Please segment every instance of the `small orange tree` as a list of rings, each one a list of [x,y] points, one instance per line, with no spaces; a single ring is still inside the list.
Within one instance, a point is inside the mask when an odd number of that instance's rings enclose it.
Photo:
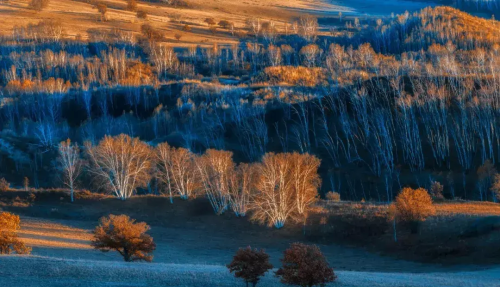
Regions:
[[[409,224],[412,233],[417,233],[420,223],[426,220],[427,217],[435,214],[435,209],[433,205],[432,200],[426,189],[423,188],[413,189],[406,186],[396,198],[396,200],[392,207],[394,214],[398,220]]]
[[[329,265],[324,256],[316,245],[308,245],[300,243],[293,243],[284,253],[284,257],[281,261],[283,266],[275,272],[276,276],[281,278],[281,283],[306,287],[311,287],[317,285],[323,286],[327,283],[332,282],[336,279],[333,269]]]
[[[151,253],[155,250],[156,246],[151,236],[145,233],[151,228],[144,222],[137,223],[132,219],[125,215],[111,215],[108,217],[102,217],[100,220],[100,225],[96,227],[93,233],[95,238],[92,241],[92,246],[96,249],[106,252],[114,250],[120,253],[126,262],[138,261],[143,260],[148,262],[152,261],[153,257]]]
[[[252,249],[250,246],[244,249],[240,248],[237,252],[233,258],[233,260],[227,267],[231,273],[235,271],[235,277],[244,279],[247,287],[250,282],[253,287],[255,287],[260,279],[268,270],[274,268],[269,262],[269,255],[263,250]]]
[[[31,248],[25,246],[23,242],[18,239],[17,232],[20,228],[20,220],[19,216],[12,214],[8,212],[2,212],[0,215],[0,254],[10,254],[14,252],[18,254],[28,254],[31,252]]]

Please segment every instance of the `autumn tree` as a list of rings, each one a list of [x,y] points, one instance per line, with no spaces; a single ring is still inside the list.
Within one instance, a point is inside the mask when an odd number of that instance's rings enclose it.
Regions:
[[[101,21],[106,21],[107,7],[107,5],[103,3],[97,3],[95,7],[101,15]]]
[[[146,39],[150,41],[156,42],[157,41],[161,41],[164,37],[163,33],[152,26],[148,24],[143,24],[141,27],[141,32]]]
[[[499,175],[498,173],[494,175],[493,183],[490,189],[494,196],[494,200],[496,201],[500,201],[500,173]]]
[[[154,242],[152,237],[146,233],[151,228],[144,222],[136,223],[134,219],[130,219],[128,215],[109,215],[101,218],[99,226],[97,226],[93,232],[94,237],[91,243],[94,248],[103,251],[103,252],[116,251],[123,257],[125,262],[142,261],[152,262],[153,257],[152,252],[156,249],[156,245]]]
[[[78,145],[71,143],[70,139],[65,140],[67,141],[62,141],[59,145],[59,155],[58,159],[59,165],[63,173],[63,182],[70,190],[71,202],[75,201],[74,200],[74,193],[75,183],[81,172],[82,162],[80,156],[80,151]]]
[[[145,20],[147,20],[148,16],[147,12],[142,10],[138,10],[136,14],[137,18]]]
[[[227,267],[231,273],[235,273],[235,278],[242,278],[245,282],[247,287],[248,287],[250,282],[253,287],[255,287],[259,281],[260,277],[264,276],[267,271],[274,267],[269,263],[269,255],[263,250],[252,249],[250,246],[246,248],[240,248],[235,255],[231,263],[227,265]]]
[[[393,204],[394,214],[397,220],[401,221],[409,225],[412,233],[417,233],[420,223],[426,220],[426,218],[435,214],[435,208],[433,205],[432,200],[427,191],[423,188],[414,189],[407,187],[400,192]]]
[[[318,200],[318,190],[321,184],[321,179],[318,173],[318,171],[320,164],[320,160],[315,156],[307,154],[292,153],[289,157],[292,164],[290,179],[292,182],[292,186],[295,196],[297,208],[297,212],[301,215],[305,214],[310,206]]]
[[[127,8],[125,8],[129,11],[136,11],[137,9],[137,1],[135,0],[127,0]]]
[[[103,182],[118,198],[124,200],[132,196],[135,190],[139,187],[146,186],[150,179],[151,161],[153,154],[149,145],[141,141],[137,138],[132,138],[127,135],[122,134],[114,137],[106,136],[97,146],[93,146],[90,142],[86,142],[85,146],[92,165],[90,172]]]
[[[280,278],[282,283],[291,285],[295,285],[305,287],[310,287],[318,285],[323,286],[328,283],[332,282],[337,278],[333,270],[329,265],[325,257],[316,245],[308,245],[300,243],[292,243],[288,249],[284,251],[284,256],[281,260],[283,266],[275,272],[276,276]]]
[[[255,194],[252,198],[253,218],[255,221],[279,228],[283,227],[287,219],[291,218],[296,219],[304,218],[310,205],[317,200],[317,190],[320,184],[320,180],[317,171],[319,164],[319,160],[313,156],[307,154],[289,153],[279,153],[281,154],[268,153],[263,158],[262,162],[258,167],[258,178],[256,182],[256,190]]]
[[[300,36],[304,38],[306,41],[311,42],[315,40],[316,39],[319,27],[317,19],[317,18],[314,17],[309,15],[308,16],[304,16],[299,19],[299,32]]]
[[[229,205],[230,196],[231,180],[235,166],[232,157],[232,152],[226,151],[221,151],[212,149],[208,149],[196,162],[202,187],[216,214],[220,215],[226,211]]]
[[[195,154],[184,148],[176,148],[172,147],[167,143],[161,143],[156,147],[157,169],[157,177],[165,186],[170,196],[171,201],[172,203],[172,195],[175,194],[186,200],[193,196],[200,183],[197,176],[197,167],[195,163]]]
[[[214,18],[207,18],[203,21],[210,26],[212,26],[216,25],[216,22]]]
[[[430,189],[430,195],[435,199],[444,199],[443,192],[444,188],[442,184],[440,182],[436,181],[432,181]]]
[[[20,220],[19,216],[13,214],[8,212],[2,212],[0,215],[0,254],[9,254],[13,253],[20,254],[28,254],[31,252],[31,248],[25,246],[23,242],[19,240],[17,233],[20,228]]]
[[[230,204],[233,211],[235,212],[236,216],[245,216],[249,208],[250,200],[251,196],[255,193],[256,181],[258,177],[257,170],[257,166],[254,164],[249,164],[241,163],[237,167],[230,180],[231,187],[230,188]]]

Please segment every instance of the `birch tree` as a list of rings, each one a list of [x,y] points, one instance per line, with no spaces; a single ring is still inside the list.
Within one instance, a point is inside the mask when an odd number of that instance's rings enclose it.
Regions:
[[[115,137],[107,136],[96,146],[86,141],[85,146],[92,165],[90,172],[104,181],[106,185],[114,194],[117,198],[125,200],[132,196],[137,188],[146,186],[150,179],[150,171],[152,164],[152,159],[153,153],[149,145],[141,141],[137,138],[132,138],[124,133]]]
[[[74,200],[74,193],[75,183],[77,179],[81,172],[82,162],[80,155],[80,151],[78,145],[71,143],[70,139],[65,140],[67,141],[62,141],[59,145],[59,159],[58,157],[59,164],[63,172],[63,182],[70,190],[71,202],[75,201]]]

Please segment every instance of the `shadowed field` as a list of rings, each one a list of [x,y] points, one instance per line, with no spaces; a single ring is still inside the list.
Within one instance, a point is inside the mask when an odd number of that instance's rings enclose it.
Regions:
[[[0,267],[2,271],[2,282],[8,286],[176,286],[180,287],[195,286],[243,286],[244,283],[233,278],[224,266],[211,265],[171,264],[155,263],[149,264],[114,262],[75,260],[65,260],[43,257],[25,257],[3,256],[0,261]],[[439,286],[478,286],[498,286],[500,270],[496,269],[482,271],[470,272],[417,274],[405,273],[381,273],[367,272],[337,271],[338,281],[328,286],[406,286],[410,287]],[[264,287],[284,286],[269,273],[259,284]]]

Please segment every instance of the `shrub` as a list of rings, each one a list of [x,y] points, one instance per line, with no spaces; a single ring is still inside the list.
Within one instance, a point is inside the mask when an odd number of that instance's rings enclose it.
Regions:
[[[285,284],[309,287],[317,285],[323,286],[327,283],[332,282],[336,279],[333,269],[329,265],[324,256],[316,245],[307,245],[300,243],[293,243],[284,253],[284,257],[281,261],[283,265],[280,269],[276,271],[276,276],[281,278],[281,282]]]
[[[190,26],[187,24],[185,24],[182,29],[182,30],[186,32],[190,32],[192,30],[191,26]]]
[[[25,246],[23,242],[18,239],[17,232],[20,228],[20,220],[19,216],[12,214],[8,212],[2,212],[0,215],[0,254],[10,254],[14,252],[17,254],[28,254],[31,252],[31,248]]]
[[[252,249],[250,246],[244,249],[240,248],[235,255],[232,262],[226,266],[231,273],[235,272],[235,278],[241,278],[245,281],[247,286],[250,283],[255,287],[260,279],[268,270],[274,268],[269,262],[269,255],[262,250]]]
[[[29,5],[30,8],[37,11],[41,11],[46,8],[47,8],[50,2],[49,0],[31,0],[30,4]]]
[[[177,41],[181,41],[179,40],[183,37],[182,36],[181,34],[175,34],[174,36]]]
[[[214,18],[207,18],[203,21],[206,23],[210,26],[212,26],[216,24],[216,22]]]
[[[96,227],[93,233],[95,238],[92,241],[92,246],[96,249],[106,252],[114,250],[120,253],[126,262],[138,261],[143,260],[148,262],[152,262],[153,256],[150,254],[155,250],[156,246],[152,237],[145,233],[151,228],[144,222],[137,223],[132,219],[125,215],[111,215],[108,217],[102,217],[100,220],[100,225]]]
[[[341,198],[339,193],[337,192],[329,191],[326,195],[326,199],[329,201],[333,202],[337,202],[341,201]]]
[[[444,197],[442,193],[444,189],[443,185],[440,183],[436,181],[433,181],[431,185],[430,192],[432,198],[437,199],[444,199]]]
[[[323,68],[310,68],[301,66],[297,67],[289,66],[280,66],[276,67],[269,67],[265,68],[263,72],[260,76],[261,77],[260,81],[267,81],[273,85],[278,84],[285,83],[291,85],[305,86],[310,87],[319,86],[323,86],[327,85],[327,81],[326,72]]]
[[[129,11],[136,11],[137,9],[137,1],[135,0],[128,0],[127,3],[127,8],[125,8]]]
[[[233,24],[232,22],[226,20],[222,20],[218,22],[218,25],[222,28],[226,29],[230,29]]]
[[[495,174],[494,177],[493,183],[490,189],[491,189],[492,193],[493,193],[497,200],[500,200],[500,174]],[[2,189],[0,183],[0,190]]]
[[[0,181],[0,191],[6,191],[10,189],[10,184],[5,178],[1,178]]]
[[[160,31],[148,24],[145,24],[141,26],[141,31],[142,33],[148,40],[153,41],[159,41],[163,40],[163,35]]]
[[[433,205],[432,200],[427,191],[423,188],[413,189],[408,187],[403,189],[397,197],[393,207],[396,218],[400,221],[410,224],[410,228],[412,233],[417,233],[420,222],[425,221],[427,217],[435,214],[435,209]]]
[[[147,12],[140,10],[139,12],[138,10],[136,14],[137,18],[146,20],[148,16]]]

